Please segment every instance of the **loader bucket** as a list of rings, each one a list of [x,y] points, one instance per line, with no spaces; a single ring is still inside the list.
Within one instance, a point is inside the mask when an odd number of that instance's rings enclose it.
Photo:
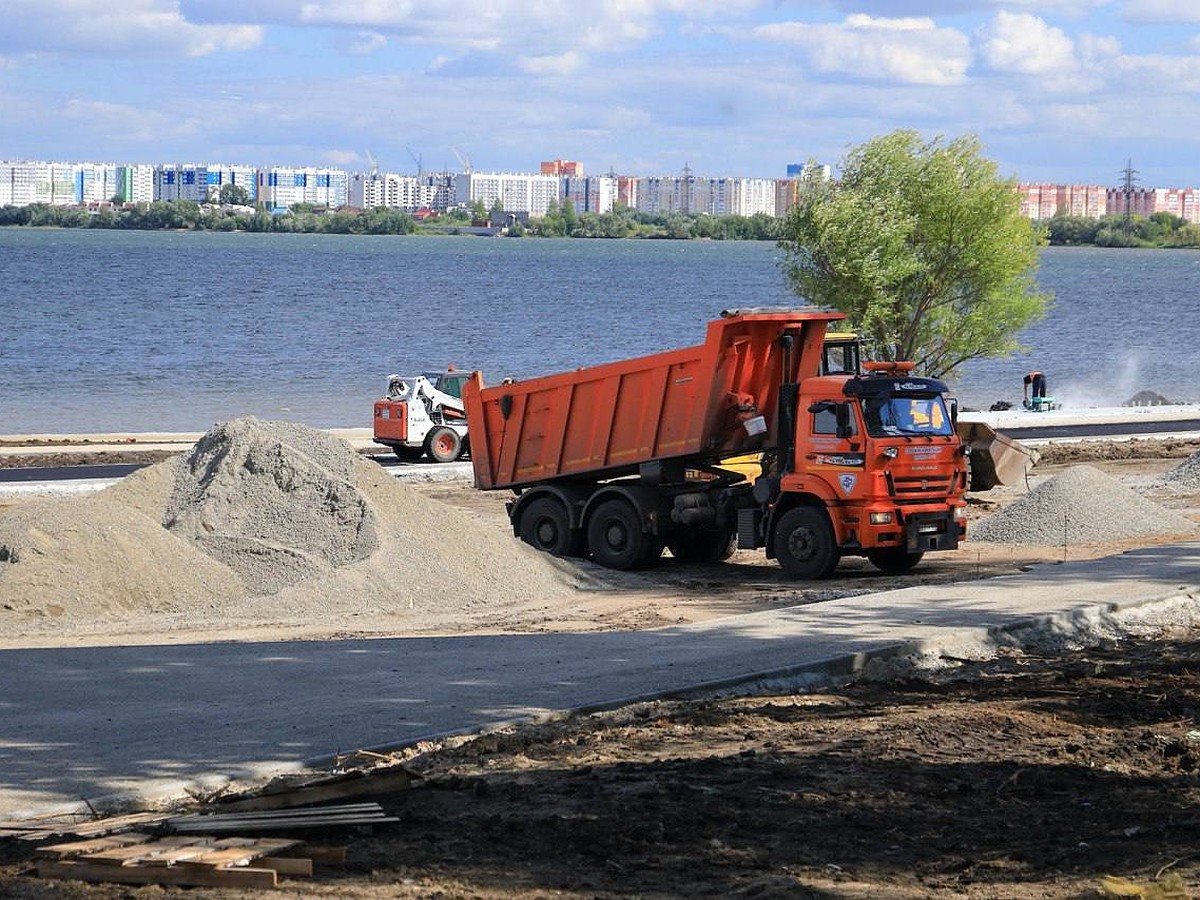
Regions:
[[[970,480],[969,489],[973,491],[985,491],[1000,485],[1015,485],[1024,481],[1027,472],[1036,462],[1040,455],[1035,449],[1027,447],[995,430],[983,422],[961,422],[957,424],[958,435],[970,448]]]

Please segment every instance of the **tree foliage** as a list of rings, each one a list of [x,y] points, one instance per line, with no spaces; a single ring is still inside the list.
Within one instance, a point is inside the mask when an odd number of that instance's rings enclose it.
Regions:
[[[1015,182],[998,177],[995,165],[982,157],[978,140],[972,136],[923,143],[916,131],[902,130],[875,139],[849,151],[840,183],[810,181],[783,226],[779,247],[785,251],[784,270],[794,290],[811,302],[847,312],[851,324],[882,359],[912,359],[920,372],[942,377],[970,358],[1009,356],[1018,349],[1017,333],[1043,315],[1051,297],[1038,290],[1034,277],[1042,237],[1020,213]]]

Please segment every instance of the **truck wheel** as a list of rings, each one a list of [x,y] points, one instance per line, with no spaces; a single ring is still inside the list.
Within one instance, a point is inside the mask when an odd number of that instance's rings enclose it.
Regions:
[[[561,557],[573,557],[582,555],[581,536],[570,529],[568,512],[561,502],[551,497],[542,497],[532,501],[521,513],[518,529],[521,540],[539,550]]]
[[[412,447],[397,445],[392,448],[395,455],[400,461],[413,462],[420,460],[425,452],[423,447]]]
[[[653,563],[661,553],[663,544],[654,536],[644,533],[636,511],[630,503],[621,499],[611,499],[600,504],[590,516],[587,527],[588,544],[595,561],[604,567],[622,570],[631,570],[645,567]]]
[[[425,452],[436,462],[445,463],[452,462],[458,459],[462,451],[462,439],[458,432],[447,426],[438,426],[430,431],[425,441]]]
[[[866,557],[875,567],[888,574],[902,574],[911,570],[919,563],[924,556],[924,552],[909,552],[902,548],[885,548],[866,552]]]
[[[683,529],[672,535],[667,542],[667,547],[675,558],[684,563],[709,563],[725,561],[733,554],[736,535],[726,528],[715,531],[698,529]]]
[[[785,513],[775,526],[773,540],[773,550],[782,568],[793,577],[803,579],[819,579],[829,577],[836,568],[840,558],[840,554],[835,544],[833,532],[827,516],[823,510],[808,506],[799,506]]]

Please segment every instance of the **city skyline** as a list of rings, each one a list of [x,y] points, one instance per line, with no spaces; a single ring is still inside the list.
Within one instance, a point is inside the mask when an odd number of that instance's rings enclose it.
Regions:
[[[1200,9],[1190,0],[792,0],[638,0],[607,0],[583,6],[564,2],[329,0],[131,0],[119,6],[99,0],[4,0],[6,23],[0,35],[0,109],[6,122],[4,154],[10,158],[228,161],[369,169],[371,155],[388,171],[459,169],[466,157],[478,171],[526,171],[542,159],[580,159],[590,172],[700,173],[781,178],[787,164],[813,159],[837,165],[849,147],[896,128],[914,128],[927,137],[977,133],[1002,175],[1028,182],[1114,185],[1131,156],[1143,186],[1186,185],[1200,181],[1194,162],[1200,127]]]

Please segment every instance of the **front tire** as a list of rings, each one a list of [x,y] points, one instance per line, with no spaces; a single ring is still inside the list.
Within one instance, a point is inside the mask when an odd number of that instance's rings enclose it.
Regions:
[[[802,506],[793,509],[784,514],[774,528],[773,550],[781,566],[788,575],[800,579],[821,579],[829,577],[837,567],[840,557],[831,525],[824,510],[808,506]]]
[[[652,564],[662,552],[662,543],[654,536],[642,531],[640,519],[632,504],[622,499],[610,499],[599,504],[588,520],[587,530],[588,544],[595,562],[605,567],[620,570],[632,570],[646,567]]]
[[[406,462],[414,462],[420,460],[423,456],[425,451],[423,447],[412,447],[401,445],[396,445],[392,448],[396,457],[400,460]]]
[[[538,550],[560,557],[581,556],[579,535],[570,528],[568,511],[559,500],[549,497],[541,497],[531,501],[521,514],[518,527],[521,540]]]
[[[436,462],[445,463],[452,462],[458,459],[462,452],[463,444],[462,436],[452,428],[445,426],[438,426],[430,431],[425,441],[425,452]]]
[[[875,567],[887,574],[896,575],[906,573],[915,567],[924,556],[924,552],[909,552],[902,548],[885,548],[866,552],[866,557]]]

